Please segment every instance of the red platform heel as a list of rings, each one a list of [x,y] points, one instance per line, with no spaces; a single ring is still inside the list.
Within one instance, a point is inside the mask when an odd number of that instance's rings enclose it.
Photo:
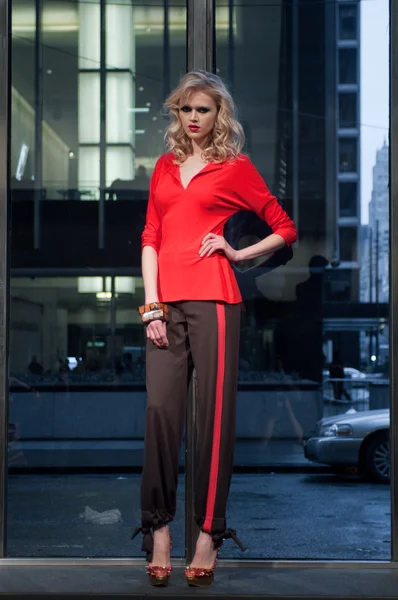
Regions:
[[[154,586],[164,587],[168,585],[169,578],[172,572],[172,565],[164,567],[158,566],[147,566],[147,573],[149,577],[150,584]]]
[[[188,585],[192,587],[205,587],[210,585],[214,580],[214,574],[219,552],[220,552],[223,541],[230,538],[237,544],[242,552],[246,549],[243,543],[237,538],[235,530],[228,528],[223,532],[212,536],[214,548],[218,550],[213,564],[211,568],[192,567],[188,566],[185,570],[185,575]]]
[[[189,587],[204,587],[208,586],[213,582],[215,569],[219,551],[221,550],[219,546],[212,568],[193,567],[189,566],[185,569],[185,576]]]

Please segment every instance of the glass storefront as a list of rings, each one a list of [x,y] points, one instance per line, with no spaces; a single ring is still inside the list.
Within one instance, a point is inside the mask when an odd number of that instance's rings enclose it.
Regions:
[[[236,101],[247,141],[245,151],[297,226],[299,235],[291,260],[275,269],[257,259],[235,267],[245,306],[241,326],[235,463],[227,517],[248,549],[243,556],[234,544],[224,544],[221,558],[245,560],[391,561],[390,380],[393,358],[390,346],[389,81],[389,1],[335,0],[209,1],[214,19],[214,43],[195,54],[201,42],[190,40],[193,6],[183,0],[62,0],[12,0],[12,60],[10,170],[10,260],[8,361],[9,379],[8,408],[7,541],[6,558],[142,557],[139,538],[130,542],[131,530],[140,522],[139,487],[143,456],[145,403],[145,334],[136,308],[145,301],[139,257],[150,179],[157,157],[163,153],[165,120],[161,104],[195,57],[197,67],[212,69],[226,81]],[[192,542],[191,478],[187,476],[186,457],[195,441],[189,422],[181,451],[177,517],[173,531],[173,557],[184,559]],[[241,212],[228,223],[225,236],[237,249],[258,241],[267,234],[264,224],[251,213]]]

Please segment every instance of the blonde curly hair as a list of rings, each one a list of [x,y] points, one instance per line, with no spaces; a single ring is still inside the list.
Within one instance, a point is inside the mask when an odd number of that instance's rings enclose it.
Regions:
[[[183,129],[179,115],[179,109],[189,98],[193,94],[199,91],[207,94],[213,98],[216,103],[218,110],[214,126],[202,155],[205,160],[220,163],[237,158],[245,143],[245,138],[243,129],[236,117],[236,108],[231,95],[220,77],[204,70],[196,70],[187,73],[181,80],[179,84],[165,101],[165,109],[169,116],[170,121],[165,133],[166,149],[175,154],[175,162],[181,165],[192,153],[192,144],[190,139]]]

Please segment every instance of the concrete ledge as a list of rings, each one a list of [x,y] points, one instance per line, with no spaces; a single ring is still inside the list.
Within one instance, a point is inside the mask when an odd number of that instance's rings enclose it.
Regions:
[[[342,566],[334,567],[332,563],[317,567],[291,567],[262,564],[257,568],[240,566],[217,568],[214,582],[210,588],[202,590],[188,588],[183,575],[183,567],[175,567],[168,588],[157,588],[149,587],[144,566],[132,566],[127,561],[124,567],[119,565],[111,566],[106,560],[98,562],[98,566],[85,566],[83,562],[74,566],[22,566],[1,564],[0,594],[21,594],[17,597],[31,598],[33,594],[42,597],[57,597],[60,593],[64,599],[97,595],[103,598],[116,598],[124,595],[136,598],[151,598],[178,597],[179,599],[196,597],[217,598],[222,597],[246,599],[253,598],[275,599],[328,598],[329,600],[345,598],[381,598],[398,599],[398,570],[394,568],[381,568],[373,564],[358,566]]]

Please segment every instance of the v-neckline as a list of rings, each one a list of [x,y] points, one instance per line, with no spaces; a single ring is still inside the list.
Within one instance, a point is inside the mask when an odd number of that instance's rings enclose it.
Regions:
[[[177,165],[178,171],[180,184],[184,191],[186,191],[194,178],[195,178],[205,170],[212,162],[210,161],[204,165],[198,172],[194,174],[188,182],[186,186],[184,186],[181,175],[181,165]]]

